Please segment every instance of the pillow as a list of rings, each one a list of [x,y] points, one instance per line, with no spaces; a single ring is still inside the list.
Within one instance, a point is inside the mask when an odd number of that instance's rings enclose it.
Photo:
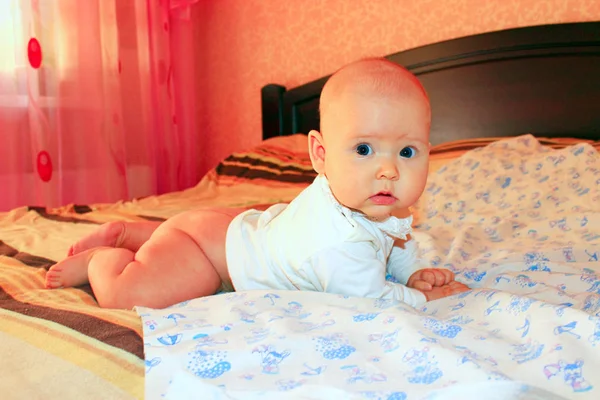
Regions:
[[[219,185],[229,186],[234,184],[247,183],[262,184],[273,187],[290,186],[307,186],[314,180],[316,173],[312,167],[308,152],[307,136],[302,133],[288,136],[282,136],[269,139],[246,151],[234,153],[218,164],[216,168],[209,173],[209,179]],[[431,147],[429,172],[434,173],[448,162],[461,156],[465,153],[476,148],[486,146],[491,143],[507,137],[492,137],[490,138],[478,138],[452,141]],[[543,145],[553,148],[561,148],[584,141],[579,139],[567,138],[548,138],[538,137],[539,142]],[[600,147],[600,142],[585,141],[593,145]]]
[[[214,171],[219,184],[229,184],[252,181],[252,183],[264,182],[265,183],[287,185],[307,185],[312,183],[317,173],[313,170],[307,149],[307,135],[298,134],[288,136],[272,138],[264,141],[253,148],[246,151],[234,153],[218,164]]]

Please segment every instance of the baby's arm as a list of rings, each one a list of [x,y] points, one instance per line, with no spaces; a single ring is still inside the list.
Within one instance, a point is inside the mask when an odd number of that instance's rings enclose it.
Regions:
[[[425,267],[418,256],[418,247],[416,241],[412,239],[405,241],[399,239],[395,242],[387,261],[387,272],[393,276],[398,281],[406,285],[412,275]]]
[[[315,287],[320,288],[325,292],[360,297],[393,299],[404,302],[414,307],[418,307],[425,303],[426,299],[425,295],[418,290],[409,288],[404,285],[385,280],[386,266],[382,261],[378,260],[375,248],[369,242],[361,242],[357,243],[345,243],[322,250],[305,262],[300,273],[310,281]]]
[[[72,256],[93,248],[102,247],[126,248],[136,253],[163,221],[154,221],[133,222],[121,221],[113,221],[104,224],[79,240],[70,247],[68,252],[68,256]]]
[[[387,263],[388,272],[400,282],[405,284],[409,287],[424,291],[430,290],[434,287],[442,286],[454,281],[454,274],[450,270],[443,268],[435,268],[427,267],[418,256],[418,249],[417,242],[413,239],[406,241],[397,240],[394,244]]]
[[[439,299],[469,290],[468,286],[454,280],[454,273],[448,269],[444,268],[427,268],[418,256],[418,249],[417,242],[413,239],[404,242],[397,240],[388,259],[387,269],[390,274],[400,282],[405,283],[407,287],[416,289],[420,291],[424,294],[428,301]]]

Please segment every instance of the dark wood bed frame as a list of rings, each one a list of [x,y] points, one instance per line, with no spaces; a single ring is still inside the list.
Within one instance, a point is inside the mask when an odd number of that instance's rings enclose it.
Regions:
[[[512,136],[528,133],[544,137],[570,137],[600,140],[600,22],[586,22],[526,27],[482,34],[437,43],[390,55],[385,58],[406,67],[419,78],[429,95],[432,107],[431,143],[434,145],[459,139]],[[262,87],[262,109],[263,139],[297,133],[307,133],[312,129],[319,129],[318,105],[320,92],[328,76],[288,90],[281,85],[271,84]]]

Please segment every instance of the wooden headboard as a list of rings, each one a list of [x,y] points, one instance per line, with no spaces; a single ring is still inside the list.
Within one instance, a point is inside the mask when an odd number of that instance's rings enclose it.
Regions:
[[[430,98],[432,109],[431,141],[433,145],[459,139],[486,137],[514,136],[527,133],[547,137],[570,137],[600,140],[600,22],[586,22],[528,27],[481,34],[437,43],[390,55],[385,58],[406,67],[420,79]],[[319,129],[319,95],[327,77],[287,90],[282,85],[270,84],[262,87],[263,139],[297,133],[307,133],[312,129]]]

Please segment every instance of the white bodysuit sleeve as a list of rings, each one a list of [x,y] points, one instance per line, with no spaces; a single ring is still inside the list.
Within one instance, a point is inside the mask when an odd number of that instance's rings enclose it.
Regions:
[[[393,245],[387,264],[387,272],[400,282],[405,284],[413,273],[420,269],[426,268],[419,257],[417,243],[414,239],[404,242],[404,249]]]
[[[394,282],[385,281],[386,267],[385,263],[379,260],[375,250],[369,242],[362,243],[343,243],[334,247],[330,247],[322,250],[312,256],[303,264],[300,273],[317,287],[325,292],[360,297],[392,299],[404,302],[414,307],[418,307],[426,303],[426,297],[419,291]]]

